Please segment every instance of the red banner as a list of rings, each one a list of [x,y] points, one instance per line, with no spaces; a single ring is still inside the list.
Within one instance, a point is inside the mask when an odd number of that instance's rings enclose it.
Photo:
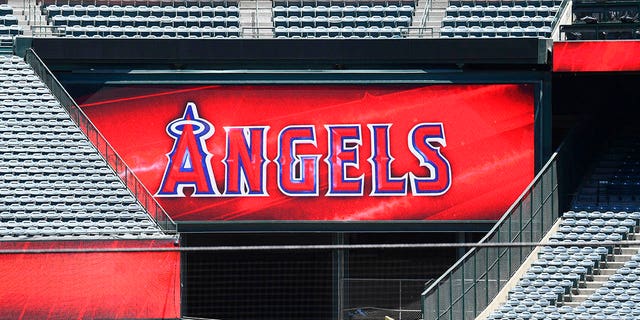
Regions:
[[[553,72],[595,72],[618,71],[636,71],[640,70],[640,41],[631,41],[627,40],[619,41],[589,41],[555,42],[553,48]]]
[[[534,85],[256,85],[108,87],[85,99],[82,107],[92,121],[172,217],[177,220],[472,220],[499,218],[532,179],[534,168]]]
[[[0,319],[176,319],[180,317],[180,263],[179,252],[93,252],[71,253],[29,253],[30,250],[65,249],[99,250],[106,248],[145,248],[174,247],[173,241],[140,241],[136,240],[106,241],[78,241],[0,242],[0,250],[25,250],[26,253],[0,254]]]

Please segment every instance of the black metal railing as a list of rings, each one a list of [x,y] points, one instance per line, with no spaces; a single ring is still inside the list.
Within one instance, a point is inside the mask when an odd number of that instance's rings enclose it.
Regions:
[[[562,25],[560,30],[563,35],[562,40],[603,40],[626,39],[640,39],[640,23],[603,23],[589,24],[581,23],[583,24]]]
[[[429,287],[422,295],[423,320],[439,319],[475,319],[492,301],[532,251],[534,247],[482,247],[471,249],[455,264]],[[557,152],[550,159],[527,188],[495,226],[479,243],[532,242],[539,242],[551,227],[558,216]]]
[[[593,120],[588,120],[571,131],[560,146],[530,184],[504,215],[479,243],[487,244],[527,242],[532,243],[539,242],[547,233],[562,212],[568,208],[571,192],[578,186],[595,155],[595,151],[600,149],[602,144],[593,127]],[[493,247],[477,247],[470,250],[448,270],[422,293],[422,311],[424,320],[445,319],[453,320],[462,319],[475,319],[493,300],[522,264],[534,248],[530,246],[495,246]]]

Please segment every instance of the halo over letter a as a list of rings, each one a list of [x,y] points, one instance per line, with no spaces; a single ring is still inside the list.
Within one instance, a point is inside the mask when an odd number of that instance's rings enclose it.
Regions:
[[[174,120],[167,126],[166,131],[175,141],[172,149],[167,155],[168,161],[162,181],[155,196],[176,197],[184,197],[184,187],[190,187],[194,189],[191,196],[204,196],[219,195],[211,165],[212,154],[207,150],[205,140],[214,134],[214,128],[212,124],[199,117],[196,105],[192,102],[188,102],[182,118]]]

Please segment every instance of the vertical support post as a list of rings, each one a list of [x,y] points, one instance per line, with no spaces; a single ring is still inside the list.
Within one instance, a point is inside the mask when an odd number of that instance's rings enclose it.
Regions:
[[[453,317],[454,309],[453,287],[453,282],[454,280],[452,276],[450,276],[449,281],[449,289],[448,287],[449,295],[449,320],[454,320],[455,318]]]
[[[465,243],[465,232],[458,232],[456,235],[456,242],[460,244]],[[461,275],[461,282],[462,294],[464,297],[464,289],[465,291],[464,283],[465,277],[464,272],[465,272],[464,268],[464,264],[462,264]],[[465,252],[465,248],[459,247],[457,250],[458,260],[464,256]],[[464,318],[465,310],[464,298],[461,298],[461,306],[462,306],[460,311],[463,319]],[[453,316],[454,311],[453,304],[452,306],[450,315]],[[453,283],[454,279],[450,279],[450,283]],[[459,299],[459,297],[454,297],[455,300]]]
[[[551,218],[549,222],[553,221],[554,219],[556,205],[555,198],[557,195],[559,199],[559,190],[556,185],[557,183],[557,170],[556,163],[554,163],[550,170],[551,172],[551,207],[552,211],[550,216]]]
[[[465,233],[463,232],[458,232],[456,235],[456,242],[460,244],[462,244],[466,242],[465,239]],[[458,260],[464,256],[465,252],[465,248],[464,247],[461,247],[457,248],[457,258]]]
[[[534,226],[533,228],[534,222],[534,206],[536,205],[534,202],[535,194],[537,186],[537,183],[534,183],[533,188],[531,191],[529,199],[530,203],[530,209],[529,207],[530,212],[529,219],[530,228],[529,226],[530,232],[530,237],[529,241],[534,243]]]
[[[513,239],[512,225],[511,220],[511,216],[509,216],[509,217],[506,221],[507,224],[508,222],[508,226],[509,242],[513,242],[517,241],[517,239]],[[508,254],[508,261],[509,275],[513,274],[512,273],[512,248],[508,246],[507,250]],[[520,260],[522,260],[522,257],[520,257]]]
[[[255,31],[254,31],[256,35],[256,38],[260,38],[259,33],[259,28],[258,28],[260,23],[259,18],[259,0],[256,0],[255,17],[254,25],[253,26]]]
[[[537,97],[534,108],[535,122],[534,138],[536,142],[535,151],[535,171],[539,171],[552,153],[551,129],[552,129],[551,113],[552,97],[552,87],[551,74],[547,75],[542,75],[542,79],[535,85],[535,96]]]
[[[333,249],[333,298],[332,296],[333,303],[333,312],[332,320],[343,320],[343,313],[345,301],[345,290],[344,286],[345,270],[345,254],[343,249]],[[333,245],[343,245],[345,241],[343,233],[335,233],[333,239]]]
[[[500,280],[502,277],[500,270],[500,260],[501,256],[500,247],[496,247],[497,252],[496,255],[495,265],[497,269],[497,276],[496,280],[497,286],[497,291],[495,292],[500,292],[501,287],[501,283]],[[499,243],[501,242],[500,235],[500,228],[496,233],[496,237],[497,241],[495,242]]]
[[[440,285],[439,283],[436,287],[436,304],[435,302],[436,310],[436,317],[433,319],[438,320],[440,319]],[[426,312],[426,309],[425,310]]]
[[[473,254],[473,267],[474,271],[473,273],[474,281],[473,288],[474,294],[473,298],[474,296],[473,302],[474,300],[473,308],[473,312],[475,318],[478,314],[477,305],[478,304],[477,297],[477,289],[478,285],[477,284],[478,280],[477,269],[477,254]]]
[[[490,283],[489,278],[489,252],[490,248],[486,248],[485,253],[485,267],[484,271],[486,275],[485,278],[485,301],[489,302],[489,287]]]
[[[459,298],[461,303],[461,319],[466,319],[465,298],[465,289],[466,291],[465,284],[465,264],[464,262],[461,266],[461,297]]]
[[[402,320],[402,279],[400,279],[399,282],[399,320]]]
[[[518,229],[519,229],[518,233],[520,238],[519,241],[523,241],[523,235],[522,216],[523,212],[522,208],[523,204],[521,202],[518,206],[519,214],[519,224]],[[523,252],[523,248],[522,246],[518,246],[520,253],[519,251],[520,258],[522,261]]]
[[[540,238],[544,237],[544,217],[545,213],[544,208],[545,201],[544,186],[544,179],[547,173],[548,172],[544,172],[542,176],[541,182],[540,185],[541,203],[540,218],[540,230],[541,234]],[[535,240],[538,241],[540,240]]]

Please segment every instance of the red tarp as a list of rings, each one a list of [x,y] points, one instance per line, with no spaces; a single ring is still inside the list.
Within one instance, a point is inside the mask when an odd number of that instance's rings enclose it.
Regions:
[[[180,314],[180,265],[179,252],[117,252],[95,253],[36,253],[0,254],[0,319],[87,319],[144,318],[178,318]],[[145,248],[174,247],[174,241],[125,240],[107,241],[54,241],[32,242],[0,242],[0,249],[38,249],[83,248],[88,249],[111,248]]]
[[[618,71],[636,71],[640,70],[640,41],[612,41],[608,40],[606,41],[587,41],[565,42],[555,42],[553,48],[553,72],[595,72]]]

